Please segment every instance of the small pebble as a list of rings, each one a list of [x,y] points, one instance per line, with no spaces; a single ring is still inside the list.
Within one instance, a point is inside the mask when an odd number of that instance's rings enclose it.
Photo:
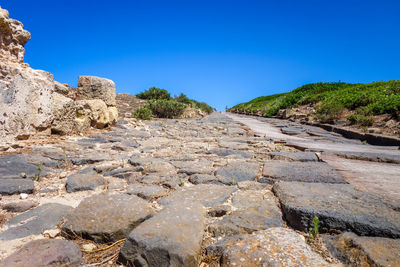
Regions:
[[[91,243],[86,243],[88,244],[84,244],[82,247],[83,249],[88,251],[92,251],[97,248],[96,245],[95,245]]]
[[[28,194],[24,193],[21,193],[20,195],[20,199],[27,199],[28,198]]]

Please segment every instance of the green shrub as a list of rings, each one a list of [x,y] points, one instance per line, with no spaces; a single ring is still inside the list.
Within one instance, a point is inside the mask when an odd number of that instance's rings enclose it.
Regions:
[[[158,100],[150,100],[148,103],[148,108],[150,108],[154,115],[155,115],[160,118],[173,118],[181,116],[184,113],[186,106],[185,104],[177,102],[173,100],[160,99]]]
[[[340,103],[336,101],[332,101],[326,102],[320,105],[317,109],[316,118],[322,122],[330,122],[339,119],[344,110],[344,106]]]
[[[188,98],[185,94],[181,93],[180,95],[175,97],[174,100],[178,102],[190,105],[192,104],[192,100]]]
[[[151,119],[151,118],[153,115],[153,113],[151,109],[147,107],[142,107],[138,109],[133,114],[136,119],[147,120]]]
[[[368,115],[352,114],[348,116],[347,119],[351,124],[358,124],[365,127],[368,126],[372,126],[374,122],[374,120],[373,116]]]
[[[151,88],[143,92],[136,95],[137,98],[146,100],[159,99],[167,99],[167,100],[171,99],[169,92],[167,90],[154,87]]]

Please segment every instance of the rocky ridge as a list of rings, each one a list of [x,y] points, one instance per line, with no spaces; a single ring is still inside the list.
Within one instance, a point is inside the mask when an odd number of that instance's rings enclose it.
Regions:
[[[0,8],[0,111],[0,140],[10,142],[16,138],[23,139],[39,132],[46,134],[54,133],[67,134],[85,131],[91,127],[102,128],[116,122],[118,115],[115,99],[115,85],[111,80],[88,76],[80,76],[77,88],[56,82],[52,74],[45,71],[32,69],[24,60],[25,51],[24,46],[31,38],[31,34],[23,28],[22,23],[9,17],[8,11]]]

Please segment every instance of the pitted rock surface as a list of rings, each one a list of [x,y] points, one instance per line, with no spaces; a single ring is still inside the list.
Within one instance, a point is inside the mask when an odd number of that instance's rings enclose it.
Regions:
[[[209,226],[209,231],[215,236],[234,235],[238,234],[251,233],[258,230],[264,230],[273,227],[283,227],[283,222],[281,213],[275,201],[274,196],[271,191],[264,191],[248,190],[246,191],[240,191],[235,194],[232,200],[232,204],[235,209],[221,220]]]
[[[254,163],[242,162],[233,162],[228,164],[228,166],[218,169],[215,174],[219,181],[224,184],[229,185],[237,184],[238,182],[247,181],[253,181],[258,177],[259,165]]]
[[[222,254],[221,262],[221,266],[308,266],[312,267],[319,266],[329,266],[329,264],[319,255],[312,251],[301,236],[291,229],[283,228],[278,227],[256,232],[250,235],[242,236],[226,244]]]
[[[188,203],[175,203],[167,207],[159,213],[147,221],[143,223],[131,232],[120,253],[121,261],[141,266],[198,266],[201,250],[201,244],[204,232],[206,211],[204,207],[198,202],[190,202]]]
[[[304,231],[310,227],[313,220],[314,216],[318,216],[321,223],[320,232],[328,232],[332,229],[344,231],[351,231],[357,234],[365,236],[377,236],[395,238],[400,238],[400,204],[395,201],[390,201],[379,196],[371,193],[359,191],[356,187],[346,184],[300,183],[302,182],[279,182],[274,185],[273,190],[280,201],[284,217],[290,226],[298,230]]]
[[[19,238],[26,237],[32,235],[37,235],[41,234],[46,230],[55,229],[59,223],[72,211],[72,207],[65,205],[58,204],[54,203],[49,203],[38,206],[34,209],[25,212],[17,216],[6,222],[7,230],[1,233],[0,234],[0,240],[11,240]]]
[[[168,194],[168,189],[165,188],[161,186],[155,185],[130,184],[127,189],[127,193],[131,195],[136,195],[144,199],[149,200],[153,200],[164,196]]]
[[[325,242],[326,242],[333,255],[344,261],[347,264],[351,266],[400,266],[400,239],[393,239],[377,237],[368,237],[358,236],[352,233],[347,232],[338,236],[325,238]]]
[[[144,200],[136,196],[132,196],[125,194],[117,194],[113,195],[101,194],[84,199],[72,213],[66,217],[66,221],[63,226],[63,230],[67,233],[74,233],[81,236],[92,239],[98,242],[102,242],[117,241],[125,237],[131,230],[154,214],[152,207]]]
[[[70,175],[67,179],[66,186],[66,191],[69,193],[80,191],[90,190],[94,190],[97,187],[105,184],[105,179],[101,176],[97,174],[72,174],[74,175]]]
[[[65,240],[53,239],[38,239],[40,240],[35,240],[28,243],[19,250],[0,262],[0,267],[17,266],[35,266],[39,267],[56,266],[67,266],[76,267],[81,265],[82,261],[82,254],[80,248],[74,242]]]
[[[270,160],[275,160],[290,161],[294,161],[307,162],[311,161],[312,162],[316,162],[320,160],[318,158],[314,152],[270,152],[266,154],[268,156]]]
[[[213,207],[221,204],[225,202],[229,198],[231,194],[237,190],[235,187],[225,186],[222,185],[206,184],[195,185],[195,186],[180,188],[175,191],[166,197],[160,200],[159,204],[166,206],[169,205],[174,204],[178,205],[179,203],[183,204],[183,203],[187,204],[197,202],[199,202],[206,207]]]
[[[279,180],[288,181],[313,182],[316,183],[346,183],[343,177],[335,170],[325,163],[319,162],[295,162],[273,161],[265,162],[263,169],[263,178],[259,180],[262,182],[272,183]]]

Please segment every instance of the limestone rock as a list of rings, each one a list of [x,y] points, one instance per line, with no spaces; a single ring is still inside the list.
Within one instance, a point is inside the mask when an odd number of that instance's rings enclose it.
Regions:
[[[20,249],[2,261],[0,262],[0,266],[23,266],[21,267],[30,266],[44,267],[49,266],[67,266],[76,267],[81,265],[82,261],[82,254],[79,247],[74,242],[65,240],[55,239],[40,239],[29,242]]]
[[[5,204],[2,208],[5,210],[12,212],[24,212],[36,206],[37,204],[37,203],[33,201],[27,200],[28,201],[13,202]]]
[[[100,194],[84,199],[74,211],[70,215],[66,217],[66,221],[63,226],[63,230],[68,233],[75,233],[84,237],[92,239],[98,242],[105,242],[116,241],[121,239],[128,235],[131,230],[144,221],[153,215],[153,210],[147,202],[136,196],[132,196],[125,194],[118,194],[114,195]]]
[[[200,203],[180,203],[169,206],[153,217],[140,225],[131,232],[120,253],[120,261],[127,262],[136,266],[188,266],[193,267],[198,266],[201,249],[201,244],[204,231],[206,210]]]
[[[108,79],[92,76],[80,76],[78,79],[78,96],[82,99],[99,99],[105,102],[106,106],[116,106],[116,89],[115,85],[113,81]]]
[[[25,51],[24,47],[27,42],[32,38],[29,32],[23,29],[23,24],[17,20],[11,19],[10,20],[8,11],[0,7],[0,39],[1,43],[0,52],[0,59],[14,62],[23,63]]]
[[[76,101],[76,114],[75,121],[79,128],[80,129],[87,129],[91,126],[98,128],[103,128],[110,123],[109,112],[106,105],[103,100],[97,99],[90,100],[82,100]]]
[[[136,195],[144,199],[148,200],[152,200],[165,196],[168,192],[168,190],[161,186],[157,185],[149,185],[135,184],[131,184],[127,189],[127,193],[132,195]]]
[[[72,99],[57,93],[53,93],[53,120],[51,124],[51,129],[53,133],[64,134],[69,134],[76,130],[75,123],[76,109],[74,101]]]

